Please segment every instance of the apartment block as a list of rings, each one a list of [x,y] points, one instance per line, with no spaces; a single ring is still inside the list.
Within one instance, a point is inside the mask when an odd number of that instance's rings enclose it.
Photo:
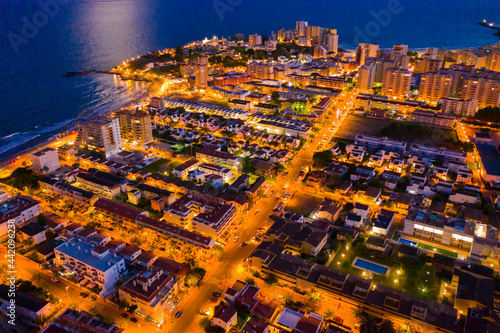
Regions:
[[[452,115],[440,113],[436,113],[432,111],[416,110],[410,114],[410,121],[422,124],[433,126],[451,128],[454,126],[455,121],[455,117]]]
[[[101,295],[105,295],[114,289],[116,282],[118,282],[122,274],[125,270],[125,262],[123,258],[111,253],[109,249],[103,246],[96,246],[76,238],[71,239],[55,248],[54,250],[55,256],[54,260],[56,264],[89,280],[102,288]]]
[[[361,92],[370,92],[373,87],[375,82],[376,64],[372,63],[368,64],[366,64],[362,66],[358,69],[358,78],[356,86],[356,89]]]
[[[411,71],[395,68],[390,68],[385,71],[382,80],[382,94],[385,95],[397,97],[403,97],[407,96],[410,90],[411,83],[412,73]]]
[[[413,143],[410,146],[409,151],[410,155],[418,156],[424,158],[428,158],[436,160],[442,160],[446,162],[455,162],[466,163],[467,153],[451,150],[445,148],[441,148],[427,147],[417,144]]]
[[[361,134],[357,134],[355,138],[355,145],[364,147],[366,150],[371,151],[383,150],[387,152],[392,151],[402,154],[406,151],[407,144],[408,143],[394,140],[391,140],[386,137],[374,137]]]
[[[0,203],[0,235],[6,234],[8,229],[8,220],[14,220],[17,227],[22,226],[24,222],[38,215],[41,211],[40,203],[36,200],[26,196],[17,195]]]
[[[30,157],[32,164],[32,168],[35,173],[40,174],[47,174],[52,172],[60,168],[59,156],[58,155],[57,150],[49,147],[46,147],[31,154]]]
[[[195,66],[195,84],[198,89],[204,89],[208,88],[208,80],[209,68],[208,57],[205,55],[202,55],[198,56],[197,62]]]
[[[123,110],[118,112],[117,112],[120,122],[121,135],[122,139],[134,144],[141,146],[152,141],[153,139],[150,113],[134,110]]]
[[[248,75],[252,75],[254,78],[261,79],[274,79],[274,68],[272,63],[268,63],[263,61],[253,60],[247,64],[247,68],[246,72]]]
[[[84,124],[78,125],[78,133],[74,144],[79,147],[102,152],[108,157],[118,153],[122,148],[122,141],[120,127],[120,122],[118,118],[100,118],[100,119]]]
[[[478,100],[475,98],[464,100],[456,98],[440,98],[437,103],[440,104],[443,112],[452,114],[464,117],[474,117],[478,109]]]
[[[445,98],[449,97],[451,88],[451,84],[452,76],[443,74],[436,72],[428,72],[421,75],[419,94],[422,100],[429,102],[437,102],[441,98]]]
[[[468,77],[464,79],[462,88],[459,97],[464,100],[474,98],[478,100],[479,107],[484,107],[491,106],[496,107],[500,105],[500,80],[487,79],[481,78],[472,77]]]

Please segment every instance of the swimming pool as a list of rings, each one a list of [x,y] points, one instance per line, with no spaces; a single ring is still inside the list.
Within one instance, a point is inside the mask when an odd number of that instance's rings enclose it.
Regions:
[[[377,264],[373,262],[359,258],[356,258],[353,263],[352,266],[375,273],[375,274],[386,275],[389,270],[389,268],[385,266]]]
[[[416,242],[410,241],[406,239],[402,238],[400,238],[399,241],[400,243],[412,246],[416,246],[419,244]]]

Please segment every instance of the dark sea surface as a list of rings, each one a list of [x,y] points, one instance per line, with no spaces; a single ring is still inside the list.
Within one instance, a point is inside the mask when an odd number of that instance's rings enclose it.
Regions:
[[[493,44],[500,40],[493,35],[494,31],[476,24],[483,19],[500,23],[500,3],[496,0],[469,1],[461,0],[380,1],[376,0],[230,0],[86,0],[0,0],[0,159],[6,158],[75,126],[77,122],[88,120],[94,115],[109,112],[141,96],[147,89],[146,84],[122,82],[114,76],[106,74],[94,74],[78,77],[63,77],[64,73],[71,71],[108,70],[124,60],[151,51],[179,45],[213,36],[233,36],[237,32],[269,35],[272,30],[276,31],[281,27],[294,28],[296,20],[306,20],[311,25],[338,28],[340,46],[352,48],[359,42],[374,42],[385,48],[400,43],[408,44],[411,49],[430,47],[459,48]]]

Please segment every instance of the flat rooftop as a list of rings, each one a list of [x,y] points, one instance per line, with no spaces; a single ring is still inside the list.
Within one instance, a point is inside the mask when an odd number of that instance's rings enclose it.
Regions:
[[[480,156],[483,166],[485,170],[488,175],[500,176],[500,154],[495,146],[488,144],[482,144],[476,143],[476,148]]]

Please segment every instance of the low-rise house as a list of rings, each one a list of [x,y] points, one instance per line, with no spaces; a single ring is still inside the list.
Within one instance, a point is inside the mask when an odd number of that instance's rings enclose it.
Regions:
[[[361,165],[356,168],[356,171],[351,174],[351,181],[368,181],[374,178],[375,176],[375,169],[371,167]]]
[[[369,217],[370,213],[370,206],[368,205],[362,204],[358,202],[357,201],[354,205],[353,213],[360,216],[364,219],[366,219]]]
[[[358,215],[354,213],[348,213],[345,220],[345,226],[347,227],[360,229],[363,225],[363,220],[362,216]]]
[[[318,219],[323,219],[333,223],[339,218],[340,214],[341,208],[332,201],[330,200],[326,200],[322,202],[321,202],[316,209],[312,215],[313,218]]]
[[[382,191],[380,188],[375,187],[371,186],[367,186],[366,190],[364,192],[361,196],[362,199],[366,201],[371,203],[375,203],[379,201]]]
[[[312,187],[319,188],[323,187],[326,181],[327,175],[325,171],[321,170],[316,170],[311,172],[310,172],[307,178],[306,182],[306,186],[310,186]]]
[[[386,238],[377,236],[369,236],[366,244],[367,248],[379,253],[385,255],[387,248],[387,246],[388,242]]]
[[[461,204],[465,204],[465,203],[473,205],[481,202],[481,194],[473,191],[465,190],[459,190],[449,196],[449,202],[451,202]]]
[[[395,213],[391,211],[389,211],[385,209],[381,209],[380,213],[378,214],[376,218],[373,222],[373,227],[372,232],[377,235],[386,236],[387,236],[390,228],[395,218]]]
[[[352,182],[348,181],[342,181],[333,186],[335,190],[344,195],[348,194],[348,193],[352,188]]]
[[[222,304],[215,313],[211,320],[212,324],[223,328],[227,332],[237,321],[237,310],[230,305]]]
[[[43,329],[40,333],[62,333],[66,332],[70,333],[79,332],[112,333],[122,333],[126,330],[113,324],[108,323],[96,317],[85,311],[80,312],[67,308],[63,313],[53,320],[48,326]]]
[[[45,228],[34,222],[31,223],[24,226],[19,229],[18,230],[17,236],[23,241],[25,240],[29,240],[33,242],[33,244],[37,244],[45,241],[46,239]]]
[[[436,191],[443,194],[451,194],[453,190],[453,183],[451,182],[440,180],[439,180],[436,186]]]
[[[347,173],[349,169],[347,166],[336,161],[333,161],[327,166],[323,169],[329,177],[330,176],[335,176],[339,178],[340,178],[344,177]]]
[[[8,285],[2,284],[0,286],[0,309],[2,313],[10,313],[8,306],[12,304],[10,300],[15,300],[15,307],[16,315],[24,315],[34,321],[40,316],[48,316],[51,310],[51,305],[49,301],[20,290],[15,290],[15,299],[12,295],[12,291]]]

